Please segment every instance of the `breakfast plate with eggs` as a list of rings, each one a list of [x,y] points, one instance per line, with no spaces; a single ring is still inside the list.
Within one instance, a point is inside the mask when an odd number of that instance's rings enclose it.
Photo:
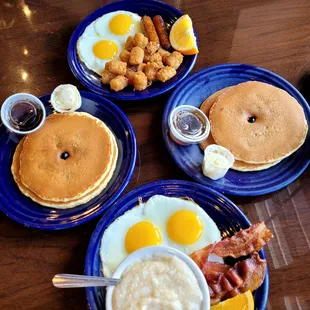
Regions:
[[[259,235],[259,244],[253,257],[256,261],[252,261],[248,266],[253,272],[253,279],[255,271],[259,273],[260,280],[254,285],[250,286],[254,297],[255,309],[265,309],[268,295],[268,272],[264,253],[261,246],[267,243],[272,235],[262,222],[248,228],[251,224],[242,212],[229,200],[215,191],[198,184],[186,181],[167,180],[147,184],[136,189],[127,194],[110,208],[98,224],[91,238],[86,257],[85,270],[86,275],[111,277],[121,262],[132,253],[142,248],[150,246],[165,246],[179,251],[191,257],[198,265],[208,248],[213,247],[218,255],[209,255],[210,266],[218,266],[217,270],[228,268],[225,264],[229,264],[225,257],[230,254],[222,254],[229,248],[227,244],[230,238],[234,247],[242,234],[244,242],[250,235],[251,240]],[[105,288],[86,288],[89,309],[104,309],[105,301]],[[220,298],[219,292],[215,293],[210,291],[211,305],[218,305],[222,299],[225,303],[224,292]],[[246,286],[237,295],[244,297],[241,293],[246,291],[246,296],[253,296]],[[252,260],[247,257],[243,262],[236,260],[236,264],[247,264],[247,260]],[[210,289],[215,285],[206,278]],[[263,266],[262,273],[259,268]],[[250,277],[247,282],[251,281]]]
[[[207,68],[194,73],[180,84],[169,99],[165,108],[162,123],[162,131],[164,140],[169,152],[179,167],[193,179],[198,182],[226,194],[242,196],[254,196],[274,192],[288,185],[298,178],[309,165],[310,135],[308,128],[310,123],[310,109],[305,99],[296,88],[283,78],[272,72],[259,67],[243,64],[225,64]],[[208,121],[208,136],[197,142],[186,145],[181,145],[171,138],[171,115],[173,111],[186,106],[202,113]],[[204,165],[207,150],[214,147],[227,150],[234,159],[233,165],[224,176],[218,179],[212,179],[212,175],[207,176]]]
[[[86,87],[92,91],[101,95],[119,100],[138,100],[145,99],[159,95],[173,88],[188,75],[196,62],[198,51],[195,35],[190,17],[182,14],[179,10],[162,2],[150,0],[146,1],[140,0],[136,1],[118,1],[102,7],[92,13],[83,20],[74,31],[70,40],[67,57],[70,68],[77,79]],[[184,47],[180,35],[180,29],[190,37],[185,41],[188,46]]]
[[[56,230],[74,227],[86,222],[102,213],[121,195],[131,178],[135,166],[137,150],[135,134],[127,117],[115,104],[100,96],[87,91],[80,91],[76,90],[81,102],[78,102],[79,109],[74,112],[57,113],[51,109],[51,94],[45,95],[39,98],[47,116],[43,125],[35,132],[21,136],[16,135],[0,126],[0,164],[1,168],[0,185],[0,210],[14,220],[28,227],[46,230]],[[56,101],[60,102],[68,97],[61,91]]]

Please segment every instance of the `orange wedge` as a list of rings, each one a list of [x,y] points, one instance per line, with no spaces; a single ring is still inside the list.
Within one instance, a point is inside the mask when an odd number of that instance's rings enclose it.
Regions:
[[[175,50],[185,55],[193,55],[199,52],[197,47],[196,38],[194,34],[192,22],[191,18],[187,14],[182,16],[178,19],[176,21],[172,26],[170,32],[169,39],[172,46]]]
[[[254,310],[254,301],[253,296],[250,290],[249,291],[226,300],[217,304],[218,305],[211,306],[211,310]]]

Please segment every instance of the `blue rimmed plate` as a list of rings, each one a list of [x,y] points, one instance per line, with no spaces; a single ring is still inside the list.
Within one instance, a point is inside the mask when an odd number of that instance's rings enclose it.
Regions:
[[[159,1],[149,0],[134,0],[132,1],[124,0],[122,1],[117,1],[102,7],[92,13],[83,20],[74,31],[70,40],[68,50],[67,57],[70,68],[76,78],[86,87],[90,90],[103,96],[120,100],[142,100],[163,94],[173,88],[187,76],[192,69],[197,59],[197,55],[189,56],[185,56],[183,62],[179,68],[178,68],[176,76],[164,83],[154,83],[144,91],[138,92],[139,91],[134,92],[131,87],[126,88],[122,91],[116,92],[111,91],[109,85],[102,85],[100,76],[90,70],[79,60],[76,49],[76,45],[79,38],[83,33],[86,27],[96,19],[107,13],[119,10],[125,10],[139,14],[141,16],[145,15],[154,16],[160,14],[169,27],[174,23],[176,19],[184,14],[172,6]]]
[[[116,169],[113,176],[106,189],[99,195],[87,203],[68,210],[63,210],[48,208],[39,205],[22,194],[19,190],[13,179],[10,169],[14,152],[20,138],[15,135],[9,133],[4,127],[0,125],[0,210],[14,220],[28,227],[47,230],[56,230],[74,227],[88,221],[97,216],[113,204],[123,191],[131,179],[136,161],[137,149],[135,134],[131,125],[125,114],[114,104],[108,100],[98,95],[85,91],[80,91],[82,99],[82,106],[79,111],[86,112],[102,120],[111,129],[115,136],[118,144],[119,152]],[[40,98],[47,108],[47,114],[51,113],[49,106],[50,95],[45,95]]]
[[[136,189],[128,193],[115,203],[105,214],[98,224],[91,238],[86,257],[85,270],[85,275],[102,276],[101,271],[102,267],[99,255],[100,244],[103,233],[110,224],[125,212],[134,207],[138,204],[138,199],[141,197],[144,202],[152,196],[157,194],[174,197],[190,197],[206,211],[210,217],[214,220],[221,232],[222,236],[230,236],[241,229],[248,228],[251,224],[242,211],[228,199],[221,194],[211,189],[199,184],[187,181],[173,180],[166,180],[147,184]],[[101,288],[87,288],[86,291],[89,309],[96,310],[105,309],[105,289]],[[255,304],[255,309],[262,310],[266,308],[268,293],[269,278],[267,269],[264,282],[255,292],[254,296]],[[265,259],[265,254],[262,249],[260,256]]]
[[[265,170],[253,172],[240,172],[231,170],[226,174],[224,178],[214,181],[204,176],[201,167],[203,159],[203,153],[198,145],[182,146],[175,143],[169,136],[168,118],[170,113],[175,107],[186,104],[200,107],[203,101],[209,96],[215,92],[223,88],[244,82],[254,80],[267,83],[283,89],[295,98],[303,108],[307,119],[308,124],[310,124],[310,110],[306,101],[296,88],[283,78],[274,73],[262,68],[254,66],[241,64],[224,64],[210,67],[195,73],[185,80],[175,89],[166,106],[164,113],[162,124],[162,130],[164,139],[167,147],[171,155],[180,168],[193,179],[200,183],[227,194],[243,196],[253,196],[260,195],[276,191],[288,185],[301,175],[308,165],[310,161],[310,134],[309,132],[306,140],[303,146],[296,152],[273,167]]]

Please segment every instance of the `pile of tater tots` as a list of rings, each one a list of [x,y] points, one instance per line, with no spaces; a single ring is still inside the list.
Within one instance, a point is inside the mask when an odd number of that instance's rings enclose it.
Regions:
[[[131,85],[135,91],[141,91],[145,89],[155,81],[165,82],[172,78],[176,75],[176,71],[183,61],[183,55],[178,51],[169,52],[170,46],[166,28],[162,29],[155,27],[150,17],[144,16],[142,20],[143,29],[146,36],[142,33],[137,33],[133,36],[128,37],[125,45],[125,49],[120,53],[119,59],[114,59],[106,64],[105,69],[102,73],[102,83],[110,85],[111,89],[117,92],[123,89],[129,85]],[[163,21],[159,15],[152,19],[157,27],[156,22],[163,28]],[[156,28],[162,30],[156,32]]]

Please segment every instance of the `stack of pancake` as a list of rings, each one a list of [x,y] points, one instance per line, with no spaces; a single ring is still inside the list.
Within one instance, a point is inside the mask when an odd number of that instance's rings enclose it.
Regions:
[[[202,104],[201,109],[209,118],[211,126],[211,135],[200,145],[203,150],[210,144],[217,144],[225,147],[232,152],[236,160],[232,169],[240,171],[256,171],[266,169],[275,165],[298,149],[304,142],[307,136],[308,126],[302,106],[291,96],[283,90],[268,84],[254,81],[250,81],[222,89],[209,97]]]
[[[14,179],[22,193],[43,206],[62,209],[71,208],[87,202],[98,195],[105,188],[112,177],[115,169],[118,155],[118,150],[115,138],[110,129],[100,120],[86,113],[75,113],[53,114],[48,117],[43,127],[38,131],[23,138],[16,149],[11,168]]]

